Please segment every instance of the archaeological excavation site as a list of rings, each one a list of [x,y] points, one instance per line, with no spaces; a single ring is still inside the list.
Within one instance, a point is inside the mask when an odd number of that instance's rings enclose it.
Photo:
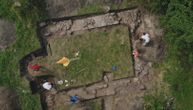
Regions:
[[[193,0],[0,0],[0,102],[1,110],[193,110],[193,38]]]
[[[147,94],[152,92],[155,88],[159,88],[161,84],[161,77],[158,70],[155,67],[164,55],[164,45],[162,41],[163,31],[159,25],[158,17],[150,13],[142,7],[139,8],[125,9],[109,11],[104,13],[97,13],[77,16],[73,16],[46,20],[38,23],[37,33],[41,48],[35,51],[30,53],[20,60],[20,74],[29,81],[32,94],[39,94],[43,110],[143,110],[144,106],[144,102],[143,97]],[[148,40],[146,45],[143,44],[144,40],[140,38],[144,33],[148,34]],[[43,84],[51,84],[45,86]],[[74,99],[71,97],[77,97]]]

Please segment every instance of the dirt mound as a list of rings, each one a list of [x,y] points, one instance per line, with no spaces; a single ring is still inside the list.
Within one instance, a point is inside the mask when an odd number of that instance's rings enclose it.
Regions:
[[[16,32],[15,25],[9,22],[4,20],[0,20],[0,51],[4,49],[9,46],[9,45],[15,41],[16,37]]]
[[[20,110],[19,103],[18,102],[18,98],[16,94],[12,91],[9,89],[4,87],[0,87],[0,102],[1,110]]]

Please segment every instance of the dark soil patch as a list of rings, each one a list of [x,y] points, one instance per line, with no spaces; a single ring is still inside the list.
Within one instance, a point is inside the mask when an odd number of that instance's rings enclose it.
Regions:
[[[17,96],[14,92],[9,89],[4,87],[0,87],[0,102],[1,110],[20,110],[20,109]]]
[[[15,25],[9,22],[4,20],[0,20],[0,51],[3,50],[15,41],[16,37],[16,32]]]

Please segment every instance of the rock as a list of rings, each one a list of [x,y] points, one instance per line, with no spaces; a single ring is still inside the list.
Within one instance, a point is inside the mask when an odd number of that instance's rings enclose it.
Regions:
[[[106,82],[112,81],[113,80],[113,76],[112,73],[106,73],[106,75],[104,75],[103,80]]]
[[[152,67],[153,63],[152,65],[152,62],[148,62],[148,66],[151,67]]]
[[[61,80],[57,81],[58,86],[59,85],[62,85],[64,83],[63,80]]]
[[[128,81],[127,85],[130,86],[131,82],[131,80],[128,80]]]
[[[46,37],[51,35],[51,33],[49,32],[45,33],[44,34],[45,38]]]
[[[95,20],[90,18],[86,19],[84,21],[83,27],[87,27],[91,25],[94,25],[95,24]]]
[[[136,63],[135,68],[136,71],[142,72],[143,68],[140,64]]]
[[[27,90],[22,90],[22,93],[26,94],[31,92]]]
[[[72,24],[72,20],[69,20],[61,23],[63,28],[63,29],[68,30],[70,29],[73,23]]]
[[[96,96],[99,97],[104,96],[115,95],[116,94],[115,90],[111,89],[104,89],[102,90],[98,90]]]
[[[68,35],[73,35],[74,33],[74,32],[69,30],[67,34]]]
[[[102,84],[102,88],[107,88],[108,86],[108,84],[104,84],[103,86]]]
[[[113,12],[113,13],[108,14],[115,17],[116,13]]]
[[[45,22],[41,22],[39,25],[41,27],[43,27],[47,24]]]
[[[96,90],[85,90],[89,93],[87,94],[96,94]]]
[[[139,88],[141,90],[146,90],[146,86],[142,84],[141,84]]]
[[[92,94],[96,94],[96,90],[92,90],[91,92]]]
[[[141,23],[142,21],[140,19],[136,22]]]
[[[50,92],[50,94],[55,95],[53,94],[57,94],[57,90],[56,89],[52,89]]]
[[[17,50],[15,49],[13,50],[14,54]]]
[[[148,67],[145,67],[141,72],[142,75],[148,75],[149,72]]]
[[[130,29],[130,31],[133,35],[134,33],[134,29]]]
[[[105,75],[103,78],[103,79],[105,82],[109,82],[109,80],[107,76]]]
[[[52,100],[51,96],[49,94],[46,99],[48,101]]]
[[[111,6],[105,6],[103,7],[105,11],[105,12],[109,12],[111,10],[110,7]]]
[[[139,80],[139,78],[135,77],[134,79],[133,77],[133,82],[138,82]]]
[[[105,25],[108,25],[115,24],[119,23],[118,19],[115,15],[111,15],[114,13],[108,13],[110,14],[106,14],[103,19],[104,19]]]
[[[136,71],[135,74],[135,76],[139,76],[141,72],[140,71]]]
[[[15,1],[14,4],[14,6],[19,7],[21,7],[21,3],[19,1]]]
[[[86,88],[87,91],[95,90],[100,89],[107,88],[108,86],[108,84],[104,83],[100,83],[102,84],[97,84]]]
[[[106,75],[109,81],[112,81],[113,79],[113,74],[111,73],[106,73]]]

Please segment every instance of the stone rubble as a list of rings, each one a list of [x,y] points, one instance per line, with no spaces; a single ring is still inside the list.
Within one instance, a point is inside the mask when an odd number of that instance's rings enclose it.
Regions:
[[[82,31],[90,29],[102,27],[119,24],[125,24],[129,26],[130,28],[134,29],[135,27],[135,23],[137,18],[136,15],[137,17],[136,11],[138,14],[138,9],[134,9],[136,10],[130,10],[121,12],[113,13],[108,13],[106,14],[93,16],[82,19],[68,20],[61,21],[57,22],[53,22],[46,24],[48,26],[43,25],[45,23],[40,23],[41,25],[45,26],[45,27],[42,32],[43,37],[53,36],[57,35],[64,36],[71,33],[78,31]]]

